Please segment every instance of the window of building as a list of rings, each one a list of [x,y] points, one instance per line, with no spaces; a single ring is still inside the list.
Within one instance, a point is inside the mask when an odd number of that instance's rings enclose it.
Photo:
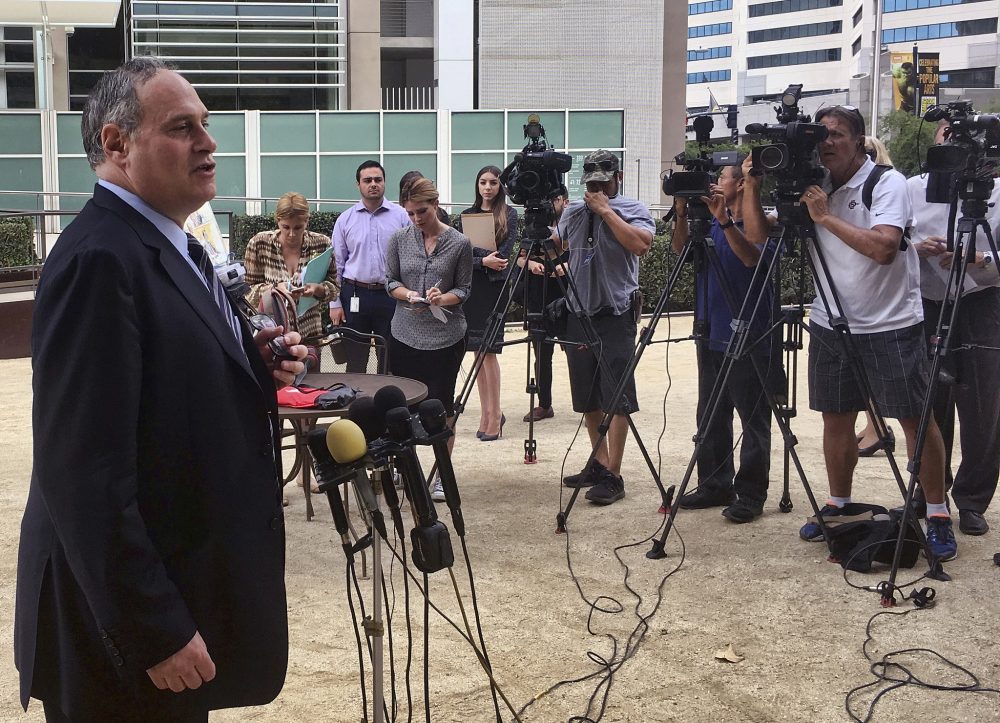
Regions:
[[[977,88],[995,88],[995,69],[991,67],[946,71],[941,71],[939,75],[940,87]]]
[[[856,27],[861,21],[863,17],[863,6],[858,8],[858,10],[854,13],[853,18],[853,26]]]
[[[36,108],[34,61],[34,48],[32,28],[20,26],[18,27],[0,27],[0,98],[6,97],[6,103],[1,105],[8,108]]]
[[[687,84],[693,84],[726,81],[731,80],[731,72],[728,68],[723,70],[717,70],[696,72],[687,74]]]
[[[856,55],[860,52],[862,39],[860,36],[852,43],[852,56]]]
[[[720,46],[711,48],[687,51],[687,58],[689,62],[692,61],[705,60],[731,57],[731,46]]]
[[[909,10],[931,8],[985,1],[983,0],[884,0],[883,4],[884,12],[896,12]]]
[[[732,22],[726,22],[707,25],[689,27],[688,32],[688,37],[693,38],[710,36],[724,34],[732,33]]]
[[[776,1],[749,5],[749,14],[750,18],[770,15],[842,6],[842,0],[780,0]]]
[[[752,57],[747,58],[747,69],[757,69],[793,65],[840,61],[841,57],[841,50],[837,48],[819,50],[785,53]]]
[[[834,21],[764,29],[765,30],[752,31],[748,32],[748,43],[755,43],[834,34],[840,33],[842,29],[842,24],[840,20]]]
[[[710,0],[705,2],[697,2],[689,5],[689,15],[695,15],[732,9],[732,0]]]
[[[981,19],[888,29],[882,31],[882,44],[919,41],[944,38],[969,36],[983,34],[992,34],[997,32],[997,17]]]

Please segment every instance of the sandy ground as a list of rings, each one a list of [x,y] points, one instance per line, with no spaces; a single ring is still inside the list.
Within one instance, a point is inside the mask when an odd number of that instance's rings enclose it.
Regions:
[[[484,444],[474,438],[479,402],[474,392],[455,448],[455,465],[462,493],[468,544],[488,647],[499,684],[517,709],[558,681],[599,671],[587,652],[612,657],[611,635],[617,636],[619,654],[637,623],[637,598],[624,587],[624,569],[612,552],[616,546],[639,542],[620,553],[630,568],[629,585],[642,596],[641,615],[652,612],[662,582],[662,601],[637,652],[615,675],[603,721],[845,721],[844,693],[871,680],[861,649],[868,619],[880,610],[876,594],[851,589],[821,544],[800,542],[795,534],[809,506],[800,482],[792,475],[793,513],[779,513],[783,461],[779,442],[773,454],[772,489],[764,516],[751,525],[731,525],[715,510],[681,512],[662,561],[646,560],[647,538],[660,527],[659,496],[634,440],[629,442],[624,469],[627,499],[609,508],[594,507],[581,498],[569,517],[570,536],[554,534],[556,513],[567,498],[559,484],[560,466],[580,421],[570,410],[563,354],[556,353],[555,418],[537,425],[539,464],[523,466],[525,345],[508,348],[502,356],[504,406],[509,420],[502,440]],[[345,596],[344,557],[326,508],[307,524],[301,490],[289,486],[287,579],[291,645],[288,677],[282,695],[270,706],[213,713],[213,721],[359,721],[361,716],[357,652]],[[937,606],[901,617],[881,617],[874,623],[874,652],[928,646],[974,672],[985,686],[1000,686],[998,593],[1000,573],[990,562],[999,545],[994,531],[981,539],[959,536],[960,558],[946,566],[955,581],[937,584]],[[692,451],[697,381],[692,344],[656,344],[647,350],[636,374],[642,408],[634,420],[666,483],[679,482]],[[10,646],[19,524],[30,470],[30,363],[19,360],[0,362],[2,458],[0,466],[0,639]],[[434,721],[492,721],[488,684],[471,651],[454,630],[431,613],[430,690]],[[992,721],[1000,719],[1000,697],[981,694],[936,693],[911,687],[891,693],[878,708],[875,720]],[[826,495],[818,414],[806,410],[804,380],[800,381],[800,416],[793,422],[799,453],[818,496]],[[563,721],[585,712],[595,680],[560,688],[529,707],[525,721]],[[854,499],[895,505],[899,499],[884,456],[859,462]],[[15,669],[9,652],[0,658],[0,720],[42,720],[37,701],[24,716],[19,709]],[[392,567],[397,688],[406,721],[402,668],[406,657],[402,579],[398,562]],[[414,667],[412,677],[414,719],[422,720],[422,604],[413,590]],[[431,577],[431,598],[456,620],[461,620],[450,581],[443,572]],[[913,660],[916,674],[941,683],[957,679],[925,657]],[[588,634],[589,603],[600,596],[617,598],[625,612],[593,614]],[[589,452],[578,439],[566,462],[566,472],[578,470]],[[746,659],[736,664],[715,660],[712,654],[730,644]],[[672,320],[673,337],[689,334],[690,321],[683,317]],[[454,569],[467,604],[469,587],[463,564]],[[863,585],[877,584],[885,574],[851,577]],[[583,596],[578,592],[567,566],[567,551]],[[667,338],[669,324],[664,319],[656,338]],[[371,580],[360,581],[369,603]],[[997,528],[1000,520],[993,511],[986,517]],[[437,509],[450,527],[445,505]]]

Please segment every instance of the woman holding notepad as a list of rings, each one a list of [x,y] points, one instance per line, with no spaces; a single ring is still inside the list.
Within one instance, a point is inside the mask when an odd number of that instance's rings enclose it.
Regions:
[[[298,304],[297,330],[305,340],[322,334],[321,303],[300,303],[301,299],[313,299],[317,302],[335,301],[339,292],[336,279],[336,266],[331,251],[324,279],[316,283],[303,283],[306,268],[310,261],[331,249],[330,237],[306,230],[310,212],[308,202],[300,193],[288,192],[278,199],[275,215],[277,229],[256,234],[248,243],[245,253],[246,282],[251,286],[246,298],[252,307],[257,308],[266,292],[276,287],[283,287]]]
[[[476,178],[476,202],[474,206],[463,211],[458,226],[473,242],[473,268],[472,291],[466,310],[469,330],[467,350],[485,354],[477,380],[481,409],[481,416],[477,437],[482,441],[494,441],[501,436],[505,418],[500,407],[500,368],[497,356],[502,351],[503,327],[490,348],[483,348],[483,337],[491,314],[498,301],[506,275],[508,261],[516,241],[517,231],[517,211],[507,204],[505,190],[499,180],[501,170],[495,166],[486,166],[479,171]]]

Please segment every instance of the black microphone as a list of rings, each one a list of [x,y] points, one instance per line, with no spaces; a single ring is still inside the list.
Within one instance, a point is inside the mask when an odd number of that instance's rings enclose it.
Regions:
[[[348,408],[347,418],[359,426],[364,434],[365,440],[369,443],[385,434],[384,414],[380,415],[373,398],[369,397],[360,397],[352,402]],[[398,403],[392,406],[400,406]]]
[[[381,413],[374,399],[370,397],[361,397],[352,402],[348,410],[348,418],[356,423],[362,430],[370,453],[376,465],[374,473],[378,475],[386,502],[398,536],[404,539],[405,531],[403,523],[399,496],[395,487],[390,470],[385,436],[385,409]],[[383,404],[388,403],[383,394],[380,398]],[[390,393],[390,400],[394,397],[398,399],[398,395]]]
[[[750,123],[745,128],[746,133],[751,134],[761,134],[765,132],[767,128],[766,124],[758,123]]]
[[[350,560],[354,556],[349,535],[349,525],[347,515],[339,489],[339,484],[333,481],[337,474],[336,465],[327,446],[326,439],[327,430],[322,428],[311,429],[307,436],[307,444],[313,458],[313,469],[319,488],[326,494],[337,531],[340,535],[345,553]]]
[[[436,399],[427,399],[419,404],[418,413],[421,422],[428,435],[434,454],[447,504],[451,512],[452,519],[456,532],[460,537],[464,537],[465,529],[461,506],[461,500],[447,442],[454,432],[446,424],[447,413],[443,403]]]
[[[339,419],[331,424],[325,432],[325,441],[330,455],[341,471],[339,477],[351,479],[371,517],[372,524],[383,539],[387,539],[386,527],[367,473],[367,461],[366,457],[367,447],[363,433],[359,426],[349,419]]]
[[[427,486],[425,477],[413,447],[412,428],[409,410],[404,406],[387,411],[386,422],[388,437],[398,445],[395,456],[395,463],[403,478],[406,490],[417,525],[411,530],[412,558],[416,567],[423,572],[432,573],[451,566],[455,560],[447,527],[438,520]]]
[[[375,407],[377,411],[377,420],[384,428],[386,420],[386,416],[389,411],[401,407],[407,407],[406,396],[398,386],[390,385],[376,391],[373,401]]]

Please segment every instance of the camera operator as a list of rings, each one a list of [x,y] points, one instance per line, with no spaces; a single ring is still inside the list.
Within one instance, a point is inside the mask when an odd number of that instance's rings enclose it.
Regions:
[[[705,429],[698,459],[699,487],[680,498],[680,507],[687,509],[700,509],[723,506],[722,514],[734,523],[748,523],[761,515],[767,494],[770,459],[771,412],[751,358],[744,355],[734,360],[720,400],[720,405],[709,427]],[[765,276],[760,276],[753,291],[754,271],[767,246],[750,243],[743,234],[742,209],[745,170],[749,172],[749,158],[745,169],[738,165],[724,166],[709,195],[701,198],[714,217],[709,230],[722,272],[722,281],[713,266],[696,276],[695,320],[706,327],[697,337],[699,383],[698,422],[700,426],[721,371],[732,332],[733,313],[723,292],[723,284],[731,289],[733,299],[738,306],[751,294],[756,299]],[[774,302],[773,287],[769,282],[752,318],[750,339],[759,339],[769,328]],[[678,197],[675,201],[676,224],[672,236],[672,249],[679,254],[688,241],[687,200]],[[733,459],[733,409],[739,414],[743,430],[739,473],[735,469]],[[760,359],[760,369],[768,369],[771,357],[769,337],[749,351]]]
[[[622,499],[625,494],[620,470],[628,429],[627,414],[638,410],[634,378],[630,378],[617,408],[606,410],[613,413],[606,441],[598,445],[605,408],[613,401],[614,392],[632,358],[641,306],[638,281],[639,258],[649,250],[656,226],[647,208],[637,200],[627,199],[620,195],[621,172],[618,156],[606,150],[597,150],[584,158],[582,182],[587,188],[583,203],[573,203],[565,211],[559,226],[559,237],[570,252],[569,267],[579,298],[570,289],[568,303],[571,312],[567,326],[567,338],[584,343],[587,337],[577,312],[588,317],[600,344],[596,347],[566,347],[574,411],[583,413],[591,442],[596,451],[593,463],[578,474],[566,477],[563,482],[570,487],[590,486],[585,498],[597,504],[607,505]]]
[[[951,384],[938,383],[933,413],[945,440],[945,478],[951,483],[951,455],[954,438],[954,414],[959,415],[962,458],[950,492],[959,511],[959,529],[966,535],[983,535],[990,529],[984,515],[995,493],[1000,472],[1000,372],[995,349],[1000,347],[1000,276],[985,235],[979,228],[975,261],[967,266],[967,274],[956,321],[952,327],[949,349],[957,351],[943,358]],[[929,173],[908,179],[908,186],[914,217],[913,244],[920,259],[920,275],[926,335],[934,335],[940,315],[952,256],[946,245],[950,204],[926,202]],[[987,219],[994,239],[1000,232],[1000,183],[994,182]],[[936,143],[945,143],[950,125],[943,120],[937,130]],[[923,501],[917,500],[918,514],[923,515]]]
[[[532,421],[536,422],[554,417],[554,410],[552,404],[552,382],[553,378],[552,365],[555,344],[547,337],[554,336],[550,331],[544,339],[532,338],[533,350],[536,358],[535,371],[538,390],[538,405],[523,417],[524,422]],[[546,266],[541,260],[527,259],[527,253],[522,251],[516,262],[521,268],[527,264],[527,272],[540,278],[535,279],[522,276],[520,284],[527,284],[527,297],[528,311],[541,314],[545,313],[545,308],[563,296],[562,288],[556,278],[546,270]],[[566,185],[560,185],[552,204],[557,225],[569,201]],[[564,276],[564,270],[568,258],[567,252],[555,257],[555,252],[549,252],[555,268],[554,275]],[[552,227],[552,240],[558,240],[557,227]],[[523,294],[523,288],[515,290],[515,299]]]
[[[838,309],[815,248],[810,249],[817,272],[815,280],[819,292],[810,311],[809,378],[810,407],[822,413],[824,426],[824,451],[831,497],[820,513],[825,517],[837,516],[850,500],[858,450],[854,427],[858,412],[866,409],[865,395],[857,383],[834,326],[842,319],[849,325],[854,347],[869,377],[874,401],[885,417],[899,419],[911,454],[929,378],[920,296],[918,260],[915,250],[901,243],[910,219],[910,206],[904,177],[892,169],[884,173],[874,187],[870,210],[864,203],[862,189],[875,165],[864,152],[864,120],[856,109],[844,106],[822,107],[815,118],[827,128],[828,137],[818,145],[821,161],[828,173],[822,185],[809,185],[801,197],[817,230],[814,244],[820,248],[842,307]],[[933,554],[942,561],[956,557],[957,547],[944,495],[944,447],[938,427],[931,421],[922,454],[920,481],[927,499],[927,538]],[[747,237],[754,241],[763,241],[767,227],[758,203],[748,203],[745,209]],[[820,526],[811,520],[799,530],[801,539],[823,540]],[[751,175],[744,192],[759,200],[759,180]],[[823,294],[837,318],[829,318]]]

